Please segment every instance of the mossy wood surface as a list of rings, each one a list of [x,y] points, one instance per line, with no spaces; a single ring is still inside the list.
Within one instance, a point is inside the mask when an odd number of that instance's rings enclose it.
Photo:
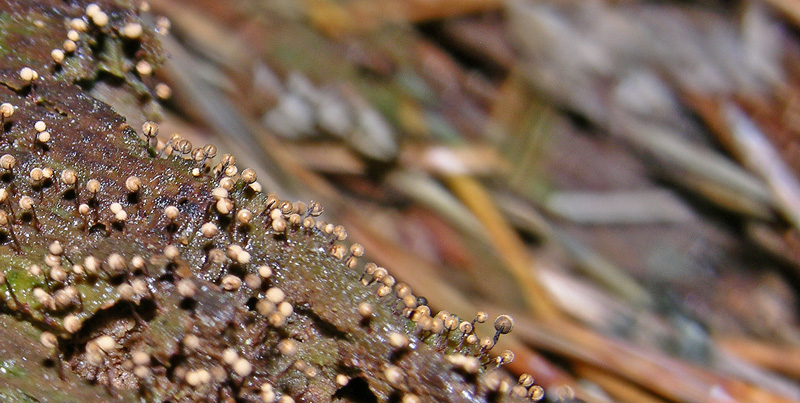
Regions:
[[[14,156],[15,166],[0,173],[8,198],[1,206],[10,222],[0,229],[0,268],[6,280],[0,290],[0,400],[6,402],[169,401],[263,401],[262,386],[270,383],[277,394],[308,402],[345,401],[398,401],[409,394],[429,402],[472,402],[513,399],[486,392],[485,370],[473,375],[453,369],[445,354],[479,354],[477,346],[464,347],[458,331],[428,336],[400,313],[402,305],[394,295],[376,296],[377,285],[364,286],[360,280],[362,270],[349,268],[329,252],[336,242],[326,231],[289,224],[283,231],[274,227],[271,209],[284,205],[291,216],[293,206],[255,190],[236,176],[227,198],[235,208],[229,215],[218,212],[212,192],[224,175],[179,153],[164,157],[107,105],[92,98],[86,93],[99,81],[131,92],[144,104],[151,101],[152,77],[136,74],[136,62],[159,63],[156,34],[148,28],[135,40],[119,34],[129,22],[151,25],[152,17],[140,17],[127,2],[95,2],[108,15],[108,23],[100,27],[85,16],[85,2],[4,0],[0,4],[0,101],[15,105],[14,115],[4,120],[0,135],[0,153]],[[293,311],[281,324],[259,314],[254,307],[272,287],[282,289]],[[75,50],[59,63],[49,53],[62,46],[74,17],[88,22]],[[221,361],[224,350],[232,349],[253,368],[249,371],[237,371]],[[69,287],[77,291],[78,298],[55,306],[33,290],[52,296]],[[240,246],[250,259],[210,259],[213,250],[226,251],[232,244]],[[147,376],[136,375],[130,355],[142,351],[150,357]],[[116,347],[89,358],[92,342],[110,335]],[[226,292],[219,284],[226,275],[246,280],[259,279]],[[393,332],[410,336],[408,348],[393,348],[386,338]],[[204,369],[213,378],[194,386],[186,374]],[[38,341],[44,331],[54,334],[58,340],[55,352]],[[44,121],[52,138],[45,142],[37,141],[36,121]],[[29,83],[18,72],[27,66],[38,72],[39,78]],[[76,173],[78,182],[70,186],[59,177],[68,168]],[[180,295],[177,284],[191,282],[196,290],[193,296]],[[246,209],[254,213],[251,222],[241,224],[234,213]],[[69,332],[63,321],[69,316],[79,319],[81,329]],[[31,171],[51,168],[51,177],[32,181]],[[202,236],[202,224],[213,223],[219,230],[213,237]],[[297,350],[283,355],[278,348],[286,339],[294,342]],[[142,185],[135,193],[126,188],[127,178],[138,177]],[[171,220],[163,213],[168,206],[178,207],[180,217]],[[118,271],[110,261],[114,253],[124,258],[124,268]],[[388,367],[401,369],[402,380],[387,379]],[[33,200],[33,208],[25,212],[18,203],[25,195]],[[366,303],[374,310],[365,320],[357,308]],[[101,268],[92,274],[86,259],[97,258]],[[91,180],[99,181],[100,191],[93,194],[85,185]],[[56,241],[64,248],[60,255],[53,255],[48,248]],[[121,221],[111,207],[116,202],[127,216]],[[66,280],[54,280],[53,270],[65,270]],[[346,388],[335,381],[340,374],[351,380]],[[273,276],[258,276],[261,265],[269,267]],[[166,256],[165,249],[177,246],[179,257]],[[135,267],[134,258],[143,258],[144,267]],[[79,213],[82,203],[89,207],[88,214]]]

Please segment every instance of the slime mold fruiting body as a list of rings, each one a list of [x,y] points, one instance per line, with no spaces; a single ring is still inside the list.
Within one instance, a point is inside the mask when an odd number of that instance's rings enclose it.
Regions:
[[[291,202],[263,192],[253,169],[239,170],[232,155],[217,158],[215,146],[196,147],[178,135],[159,141],[157,124],[147,121],[138,132],[107,105],[86,95],[86,86],[110,74],[114,83],[149,99],[152,68],[158,64],[157,45],[145,19],[117,3],[35,5],[28,2],[6,1],[2,3],[3,46],[28,40],[30,48],[6,59],[0,71],[0,167],[0,312],[3,320],[32,324],[51,371],[65,379],[77,373],[83,386],[99,388],[123,401],[181,401],[324,402],[328,401],[481,402],[540,398],[541,390],[527,375],[512,383],[496,368],[514,358],[508,351],[493,359],[489,354],[500,335],[509,332],[514,323],[504,315],[495,322],[495,337],[478,337],[475,327],[486,315],[467,321],[445,312],[435,314],[382,267],[357,261],[365,252],[359,244],[345,245],[345,229],[321,220],[322,208],[316,203]],[[50,395],[50,401],[72,401],[69,396]]]

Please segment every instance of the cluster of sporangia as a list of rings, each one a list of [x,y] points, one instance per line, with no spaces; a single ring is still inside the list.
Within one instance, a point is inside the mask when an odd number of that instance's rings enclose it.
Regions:
[[[91,167],[43,166],[54,136],[70,136],[50,130],[47,116],[16,130],[30,137],[8,139],[20,106],[4,102],[0,107],[0,130],[13,147],[0,157],[0,232],[5,233],[4,247],[27,262],[23,268],[3,267],[0,282],[6,310],[46,328],[39,341],[52,351],[59,370],[65,365],[87,379],[112,388],[134,389],[147,400],[292,402],[336,400],[354,378],[361,378],[380,399],[409,403],[427,401],[493,401],[542,398],[543,390],[526,374],[514,382],[495,369],[513,360],[513,352],[504,351],[494,358],[489,354],[501,335],[512,331],[513,321],[503,314],[494,320],[495,334],[480,338],[475,326],[488,320],[485,312],[468,321],[442,310],[434,315],[422,299],[375,263],[358,264],[365,248],[355,242],[347,248],[345,228],[318,219],[323,209],[316,203],[289,202],[263,192],[253,169],[238,170],[233,156],[225,155],[215,165],[216,147],[195,148],[178,134],[163,142],[157,138],[158,126],[150,121],[143,125],[144,143],[139,150],[116,148],[116,153],[145,153],[154,161],[188,173],[202,191],[197,200],[163,205],[146,180],[152,173],[119,178],[119,189],[109,189],[89,174]],[[320,307],[304,293],[324,293],[328,290],[305,291],[296,287],[299,275],[330,275],[330,271],[293,272],[286,262],[298,258],[301,265],[333,267],[350,296],[354,306]],[[57,63],[74,50],[89,25],[106,26],[109,17],[95,4],[90,4],[83,17],[72,19],[63,49],[52,50],[51,57]],[[65,229],[69,237],[47,241],[44,252],[31,234],[54,234],[55,230],[45,227],[65,220],[75,225]],[[429,361],[442,366],[447,374],[436,374],[438,385],[418,385],[430,379],[408,371]],[[363,352],[345,353],[344,347],[318,340],[326,331],[351,344],[370,340]],[[425,395],[434,387],[448,389],[455,378],[463,388],[454,396]],[[140,23],[128,23],[119,33],[133,40],[142,34]],[[40,75],[32,67],[21,68],[19,77],[34,86]],[[146,246],[124,237],[147,233],[153,236]],[[150,74],[150,65],[136,65],[140,74]],[[370,354],[383,355],[378,364],[369,363]],[[433,361],[419,352],[439,355]],[[161,206],[155,211],[141,211],[145,207]],[[359,335],[345,333],[356,328]],[[138,167],[144,171],[156,165]]]

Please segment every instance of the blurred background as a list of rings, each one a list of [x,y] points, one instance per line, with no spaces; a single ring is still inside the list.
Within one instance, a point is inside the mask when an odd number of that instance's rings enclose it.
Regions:
[[[512,348],[517,355],[510,371],[531,373],[551,401],[620,402],[800,402],[800,330],[797,319],[800,266],[800,75],[800,1],[477,0],[149,0],[158,27],[171,33],[162,37],[169,60],[154,76],[163,108],[153,106],[132,120],[160,117],[163,137],[177,131],[197,145],[213,143],[236,156],[239,168],[254,167],[265,190],[292,200],[318,200],[326,207],[325,219],[347,226],[349,240],[366,246],[368,259],[386,267],[433,306],[471,319],[478,310],[513,315],[517,326],[496,348]]]

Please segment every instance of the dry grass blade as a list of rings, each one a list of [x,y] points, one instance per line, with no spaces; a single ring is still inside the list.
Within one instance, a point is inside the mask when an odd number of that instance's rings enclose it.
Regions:
[[[298,144],[288,144],[286,147],[288,152],[292,154],[297,161],[308,169],[316,172],[343,175],[364,175],[366,168],[364,162],[348,148],[339,143],[326,142],[324,143]]]
[[[724,114],[730,126],[730,131],[739,155],[743,156],[744,164],[761,176],[771,189],[777,204],[787,220],[800,229],[800,184],[782,160],[780,156],[754,123],[739,109],[730,104],[723,106]]]
[[[697,216],[688,206],[673,193],[665,190],[644,190],[640,191],[606,192],[554,192],[548,196],[543,206],[549,212],[571,221],[584,224],[634,224],[683,222],[696,220]]]
[[[338,36],[349,33],[360,32],[375,30],[384,24],[402,22],[418,23],[445,18],[456,17],[461,15],[498,10],[502,5],[502,0],[389,0],[378,2],[367,0],[351,0],[343,4],[329,0],[304,0],[304,4],[307,14],[314,25],[327,34],[334,36]]]
[[[482,177],[502,175],[509,170],[509,163],[498,152],[495,147],[490,145],[464,144],[457,147],[437,146],[417,146],[409,145],[404,148],[399,159],[405,167],[422,170],[433,175],[442,174],[464,174]]]
[[[386,183],[403,194],[430,208],[449,221],[457,228],[478,239],[488,240],[481,223],[459,200],[450,193],[442,185],[426,175],[407,170],[399,170],[390,174],[386,179]]]
[[[528,253],[526,247],[499,211],[488,193],[476,180],[470,177],[459,175],[445,176],[445,181],[452,190],[483,224],[490,236],[490,241],[505,262],[510,272],[517,280],[530,309],[537,319],[546,321],[557,318],[561,315],[554,306],[537,278],[537,271],[532,258]]]
[[[762,203],[772,205],[774,201],[772,194],[759,179],[747,172],[731,161],[716,153],[702,146],[681,139],[677,133],[668,129],[651,126],[639,126],[631,123],[628,130],[619,133],[620,136],[646,151],[651,155],[683,172],[687,172],[710,181],[748,198],[753,202]]]
[[[595,279],[610,290],[635,306],[642,308],[652,306],[653,299],[649,292],[618,266],[568,234],[555,228],[526,203],[507,195],[494,193],[494,198],[505,215],[521,229],[530,232],[547,239],[562,248],[589,277]]]
[[[676,183],[676,185],[699,195],[713,204],[723,209],[752,218],[760,220],[771,220],[775,218],[775,215],[769,204],[758,200],[745,193],[742,193],[711,178],[706,177],[702,174],[694,173],[684,173],[679,171],[671,172],[666,171],[664,175]]]
[[[618,401],[626,402],[649,403],[664,403],[665,401],[660,399],[620,378],[611,375],[607,372],[588,365],[579,365],[576,366],[577,373],[602,387]]]
[[[752,363],[787,375],[795,379],[800,379],[800,349],[795,346],[775,345],[755,340],[743,338],[732,338],[724,338],[717,340],[720,348],[744,359]]]
[[[523,317],[517,321],[520,338],[538,348],[563,355],[577,361],[592,365],[627,379],[668,399],[675,401],[706,403],[738,402],[767,403],[788,403],[796,400],[728,377],[722,376],[656,352],[632,346],[627,343],[612,340],[565,322],[551,322],[546,330]]]

